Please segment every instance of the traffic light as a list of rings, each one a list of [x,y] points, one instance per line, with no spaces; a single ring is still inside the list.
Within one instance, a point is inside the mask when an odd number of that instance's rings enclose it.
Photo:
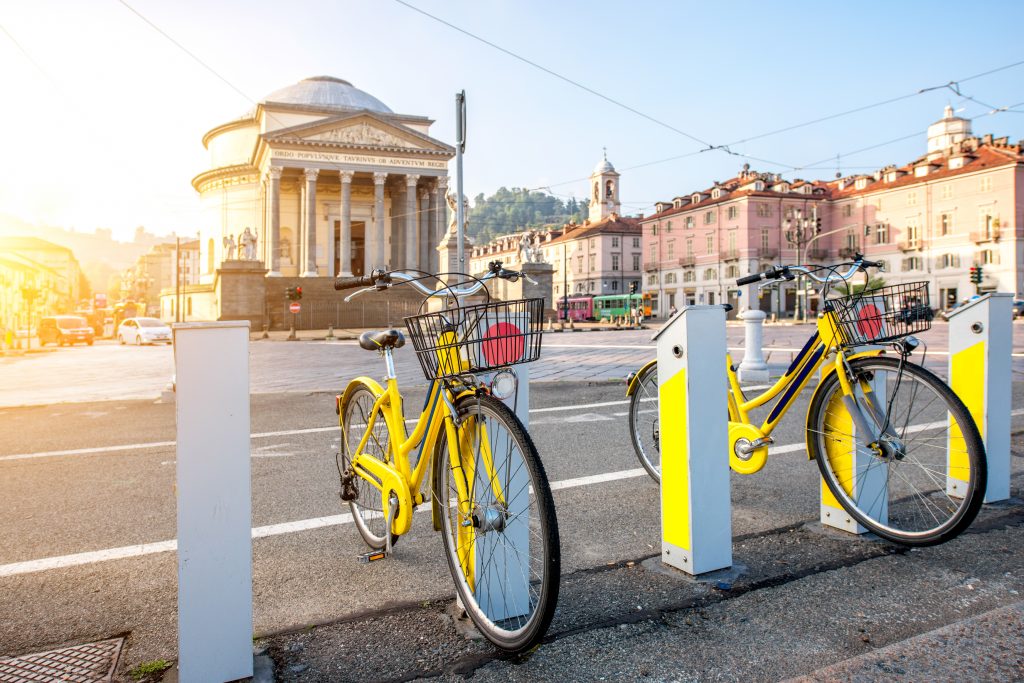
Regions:
[[[302,298],[302,286],[298,286],[294,288],[295,294],[294,300],[301,300]]]
[[[297,300],[296,291],[297,288],[293,287],[287,287],[285,291],[285,298],[290,301]]]
[[[815,227],[814,225],[815,233],[817,234],[821,233],[822,229],[822,220],[819,216],[815,220]]]
[[[970,281],[975,284],[980,284],[982,281],[982,266],[972,266],[970,269]]]
[[[635,294],[637,289],[637,283],[635,282],[631,282],[630,285],[630,294]]]

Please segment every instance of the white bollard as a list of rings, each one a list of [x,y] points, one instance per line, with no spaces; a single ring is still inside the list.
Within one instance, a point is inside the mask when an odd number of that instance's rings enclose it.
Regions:
[[[177,451],[178,637],[180,682],[220,683],[253,676],[252,635],[253,631],[249,387],[249,322],[184,323],[173,325],[176,381]]]
[[[725,310],[720,306],[691,306],[682,308],[656,335],[659,384],[660,449],[661,453],[662,562],[693,575],[730,567],[732,563],[730,480],[728,457],[727,399],[725,369]]]
[[[738,317],[745,322],[745,342],[744,357],[738,368],[738,377],[741,382],[766,382],[769,378],[769,370],[763,355],[763,323],[767,316],[766,312],[756,309],[746,309],[740,313]]]
[[[968,408],[978,427],[985,445],[988,474],[985,503],[1009,499],[1010,493],[1010,421],[1012,386],[1012,332],[1011,295],[1007,293],[992,293],[971,301],[953,311],[949,316],[949,384]],[[951,479],[947,485],[951,493],[956,491],[957,482]]]

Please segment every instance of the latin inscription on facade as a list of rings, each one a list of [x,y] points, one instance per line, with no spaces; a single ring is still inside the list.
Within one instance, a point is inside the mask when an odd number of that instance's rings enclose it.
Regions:
[[[434,169],[443,170],[447,169],[447,162],[443,160],[413,159],[378,156],[370,156],[340,153],[286,150],[272,150],[272,159],[350,164],[355,165]]]

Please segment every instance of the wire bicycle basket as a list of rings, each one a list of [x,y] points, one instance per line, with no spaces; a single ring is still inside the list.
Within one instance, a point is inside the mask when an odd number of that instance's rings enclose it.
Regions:
[[[406,317],[405,322],[412,342],[425,376],[428,380],[449,379],[462,375],[485,372],[513,365],[536,361],[540,354],[542,333],[544,301],[541,297],[473,305]]]
[[[843,346],[847,347],[886,343],[930,329],[934,314],[929,301],[928,282],[913,282],[888,286],[826,301],[826,310],[831,310],[835,313],[833,326]]]

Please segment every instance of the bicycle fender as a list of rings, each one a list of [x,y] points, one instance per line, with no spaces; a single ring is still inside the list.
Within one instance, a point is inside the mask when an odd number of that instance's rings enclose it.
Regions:
[[[815,397],[829,375],[835,372],[835,363],[830,363],[827,367],[808,405],[808,413],[805,419],[805,426],[810,418],[810,408],[815,402]],[[859,358],[876,357],[884,354],[884,350],[876,349],[847,356],[848,361],[854,360]],[[805,433],[805,442],[807,449],[808,459],[813,460],[811,445],[811,434],[809,425]]]
[[[338,411],[340,415],[355,389],[363,383],[374,393],[376,399],[385,393],[385,389],[375,380],[366,376],[360,376],[350,381],[342,395],[337,400]]]
[[[646,370],[657,362],[657,359],[652,359],[645,364],[639,369],[630,375],[627,379],[627,385],[626,396],[629,397],[634,394],[638,385],[637,378]]]

